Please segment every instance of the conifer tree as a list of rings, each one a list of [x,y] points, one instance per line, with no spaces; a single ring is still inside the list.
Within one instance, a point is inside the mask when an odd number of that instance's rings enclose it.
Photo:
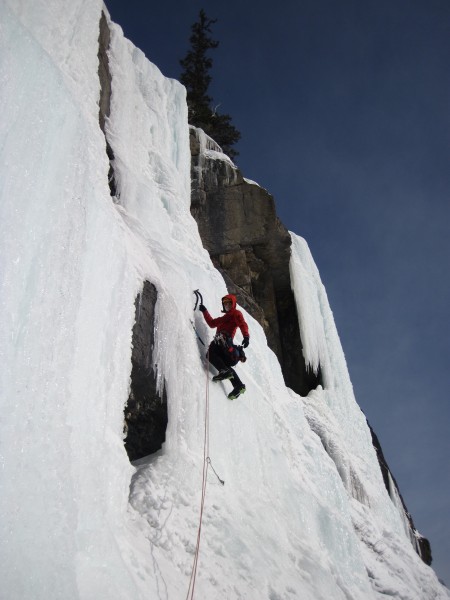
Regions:
[[[209,19],[203,9],[201,8],[198,21],[192,25],[190,41],[191,46],[184,59],[179,61],[183,69],[180,80],[187,90],[187,98],[189,123],[202,129],[220,145],[225,153],[233,159],[239,154],[233,147],[241,137],[240,132],[231,124],[231,116],[226,114],[219,114],[211,109],[212,99],[208,94],[208,89],[212,79],[210,73],[212,66],[212,60],[206,53],[211,49],[216,49],[220,43],[210,37],[211,27],[217,20]]]

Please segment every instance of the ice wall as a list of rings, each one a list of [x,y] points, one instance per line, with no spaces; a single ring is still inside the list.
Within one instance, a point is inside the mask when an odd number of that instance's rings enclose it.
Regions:
[[[0,125],[0,284],[1,411],[0,578],[4,598],[124,599],[175,598],[186,596],[198,526],[207,376],[203,349],[191,326],[191,318],[205,342],[212,337],[199,312],[193,315],[193,289],[200,288],[210,312],[218,314],[220,297],[226,292],[224,282],[209,260],[189,211],[190,193],[187,113],[182,85],[167,79],[111,24],[110,66],[112,77],[111,113],[105,131],[114,154],[117,197],[110,196],[105,138],[98,124],[98,34],[102,4],[96,0],[8,0],[0,4],[0,97],[3,115]],[[212,475],[208,482],[196,598],[365,599],[388,595],[410,600],[448,597],[431,570],[420,562],[405,534],[399,513],[377,479],[376,460],[361,414],[355,402],[325,294],[303,241],[294,238],[293,278],[303,325],[309,336],[308,360],[327,360],[326,388],[302,399],[286,388],[277,362],[256,322],[247,315],[252,335],[248,361],[241,369],[248,392],[234,404],[226,399],[224,383],[210,388],[210,457],[226,484],[222,487]],[[163,451],[131,467],[123,445],[123,408],[128,396],[135,297],[146,279],[158,288],[154,358],[167,384],[169,423]],[[306,293],[298,287],[308,279],[310,286]]]
[[[0,7],[1,33],[1,201],[1,349],[2,355],[1,400],[2,404],[0,524],[2,596],[8,598],[129,597],[134,581],[123,565],[116,539],[127,504],[127,488],[132,469],[121,456],[122,398],[127,391],[129,370],[126,359],[133,316],[128,297],[137,280],[127,249],[121,220],[110,202],[106,176],[107,164],[103,138],[98,126],[97,36],[101,2],[49,2],[1,2]]]

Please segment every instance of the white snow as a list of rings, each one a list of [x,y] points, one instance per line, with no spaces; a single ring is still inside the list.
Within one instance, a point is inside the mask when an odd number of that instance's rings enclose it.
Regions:
[[[0,4],[0,98],[3,116],[0,125],[0,268],[1,428],[0,561],[1,595],[6,599],[173,599],[186,596],[197,535],[202,473],[206,385],[204,351],[191,327],[191,317],[204,341],[212,337],[199,312],[193,316],[194,289],[200,288],[211,314],[217,314],[226,286],[204,250],[190,210],[190,158],[185,91],[179,83],[167,79],[111,24],[112,107],[106,135],[114,151],[118,196],[110,198],[105,140],[98,124],[98,25],[103,4],[96,0],[8,0]],[[402,509],[386,492],[365,420],[357,406],[326,294],[305,242],[293,234],[292,278],[307,361],[315,371],[321,364],[325,386],[302,399],[285,387],[280,368],[258,324],[247,314],[251,337],[247,363],[239,368],[248,391],[234,403],[227,400],[223,384],[210,385],[210,456],[215,470],[226,481],[223,487],[209,470],[195,598],[364,600],[392,596],[405,600],[444,599],[450,596],[416,554],[405,530]],[[155,361],[167,387],[169,418],[166,442],[161,451],[130,466],[123,444],[123,410],[129,391],[134,300],[146,278],[157,287]],[[217,149],[204,149],[226,160]]]
[[[261,187],[258,183],[252,180],[245,178],[244,177],[244,181],[250,185],[254,185],[260,187]]]

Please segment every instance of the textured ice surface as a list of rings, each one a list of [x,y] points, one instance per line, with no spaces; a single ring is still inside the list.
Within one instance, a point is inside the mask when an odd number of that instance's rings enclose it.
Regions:
[[[106,133],[114,153],[118,195],[110,197],[105,139],[98,125],[98,34],[102,4],[96,0],[8,0],[0,4],[0,96],[3,117],[0,122],[0,286],[1,417],[0,572],[4,598],[125,599],[183,597],[187,592],[198,526],[202,468],[206,375],[203,349],[191,326],[192,317],[203,340],[212,338],[199,312],[193,315],[193,289],[200,288],[211,314],[217,314],[226,286],[204,250],[190,212],[190,162],[187,112],[182,85],[167,79],[113,26],[109,57],[112,76],[112,105]],[[226,399],[226,382],[210,386],[210,457],[225,486],[209,473],[196,592],[196,598],[348,600],[392,596],[406,600],[449,598],[432,570],[419,561],[405,532],[403,515],[384,488],[365,420],[356,403],[326,295],[305,242],[293,234],[292,277],[307,361],[313,369],[323,366],[325,386],[302,399],[285,387],[278,362],[268,347],[261,327],[247,314],[251,335],[247,364],[238,367],[248,392],[233,403]],[[123,410],[129,387],[134,300],[146,278],[158,288],[154,357],[167,386],[169,421],[166,444],[158,454],[130,466],[123,446]]]

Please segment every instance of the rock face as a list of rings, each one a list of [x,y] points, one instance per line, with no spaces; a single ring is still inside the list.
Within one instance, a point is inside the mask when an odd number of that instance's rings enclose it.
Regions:
[[[383,453],[379,440],[369,422],[367,422],[372,438],[372,442],[375,449],[385,485],[388,492],[392,499],[395,490],[401,501],[405,515],[409,525],[411,540],[417,552],[424,562],[428,565],[432,565],[432,558],[431,547],[429,540],[420,535],[416,529],[411,515],[408,511],[395,479],[390,470]]]
[[[277,217],[273,197],[265,190],[256,184],[245,179],[229,158],[223,154],[220,147],[201,130],[190,127],[192,193],[191,198],[191,212],[197,222],[203,243],[217,269],[222,273],[229,291],[237,296],[239,302],[264,328],[270,348],[275,352],[281,365],[286,384],[299,394],[305,396],[318,385],[323,385],[320,370],[317,376],[306,368],[301,349],[302,347],[294,296],[291,289],[289,267],[291,239],[288,231]],[[431,564],[431,550],[428,540],[419,535],[387,464],[377,437],[369,425],[386,487],[392,498],[394,492],[393,485],[400,498],[409,526],[411,542],[426,564]]]
[[[277,356],[281,365],[286,384],[299,394],[306,395],[321,382],[321,375],[316,376],[306,368],[303,356],[295,300],[291,289],[289,268],[291,239],[289,233],[277,217],[273,197],[257,184],[245,180],[240,172],[226,156],[222,154],[219,146],[201,130],[191,127],[190,133],[192,164],[192,183],[191,212],[197,222],[204,246],[208,251],[215,266],[224,276],[229,292],[236,294],[238,301],[264,328],[269,346]]]
[[[116,188],[113,163],[114,161],[114,154],[112,149],[106,136],[105,124],[110,114],[111,94],[111,75],[109,67],[108,52],[111,36],[106,17],[103,11],[100,18],[99,34],[99,48],[98,53],[99,65],[98,72],[100,84],[99,113],[99,124],[102,131],[105,136],[106,150],[110,165],[109,169],[108,178],[111,196],[116,197]]]
[[[131,462],[159,450],[164,442],[168,419],[167,414],[167,400],[165,388],[161,395],[157,386],[156,366],[153,360],[155,306],[157,301],[157,289],[149,282],[145,280],[142,291],[137,297],[135,302],[136,320],[133,328],[132,345],[132,364],[130,394],[125,411],[125,429],[126,433],[125,446]]]

